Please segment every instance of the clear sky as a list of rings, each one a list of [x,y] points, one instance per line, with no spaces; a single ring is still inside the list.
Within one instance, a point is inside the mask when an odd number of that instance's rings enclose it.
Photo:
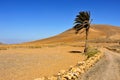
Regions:
[[[120,26],[120,0],[0,0],[0,42],[9,43],[18,43],[28,41],[36,40],[48,37],[53,36],[62,32],[68,29],[73,27],[74,20],[79,11],[90,11],[91,13],[91,18],[93,19],[92,24],[107,24],[111,25]]]

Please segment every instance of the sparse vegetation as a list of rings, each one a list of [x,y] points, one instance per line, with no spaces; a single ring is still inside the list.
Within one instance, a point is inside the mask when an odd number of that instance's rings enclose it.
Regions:
[[[87,52],[86,51],[87,58],[89,58],[100,52],[98,49],[93,48],[89,48]]]
[[[106,47],[108,49],[115,52],[120,53],[120,45],[116,45],[112,46]]]
[[[103,38],[99,39],[89,40],[89,42],[96,43],[118,43],[120,40],[107,39],[101,39]]]
[[[7,48],[1,47],[0,46],[0,50],[7,50]]]
[[[28,48],[33,48],[31,49],[36,48],[43,48],[40,46],[28,46]]]

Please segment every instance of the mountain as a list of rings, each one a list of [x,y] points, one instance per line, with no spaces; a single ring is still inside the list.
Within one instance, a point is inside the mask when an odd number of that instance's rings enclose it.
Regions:
[[[0,42],[0,45],[4,44]]]
[[[89,40],[92,41],[98,41],[96,40],[100,41],[105,40],[110,40],[115,41],[116,40],[120,40],[120,27],[118,27],[110,25],[100,25],[94,24],[93,26],[92,24],[89,32]],[[37,44],[44,44],[53,43],[68,42],[82,41],[85,40],[85,30],[83,29],[78,33],[80,34],[75,34],[75,30],[71,28],[71,29],[68,30],[58,35],[48,38],[40,40],[37,40],[32,42],[28,42],[28,43]]]

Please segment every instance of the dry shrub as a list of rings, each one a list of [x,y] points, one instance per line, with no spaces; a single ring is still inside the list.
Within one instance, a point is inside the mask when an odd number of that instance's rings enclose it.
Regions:
[[[88,48],[88,50],[86,54],[87,56],[87,58],[89,58],[93,56],[99,52],[101,52],[97,49],[93,48]]]
[[[28,46],[28,48],[33,48],[31,49],[38,48],[43,48],[40,46]]]
[[[0,50],[7,50],[7,48],[1,47]]]

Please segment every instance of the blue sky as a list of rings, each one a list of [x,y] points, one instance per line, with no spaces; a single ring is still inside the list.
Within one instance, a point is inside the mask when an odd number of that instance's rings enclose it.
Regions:
[[[120,26],[120,0],[0,0],[0,42],[9,43],[19,43],[27,41],[31,41],[40,39],[56,35],[68,29],[73,27],[74,20],[79,11],[90,11],[91,13],[91,18],[93,19],[92,24],[107,24],[111,25]]]

